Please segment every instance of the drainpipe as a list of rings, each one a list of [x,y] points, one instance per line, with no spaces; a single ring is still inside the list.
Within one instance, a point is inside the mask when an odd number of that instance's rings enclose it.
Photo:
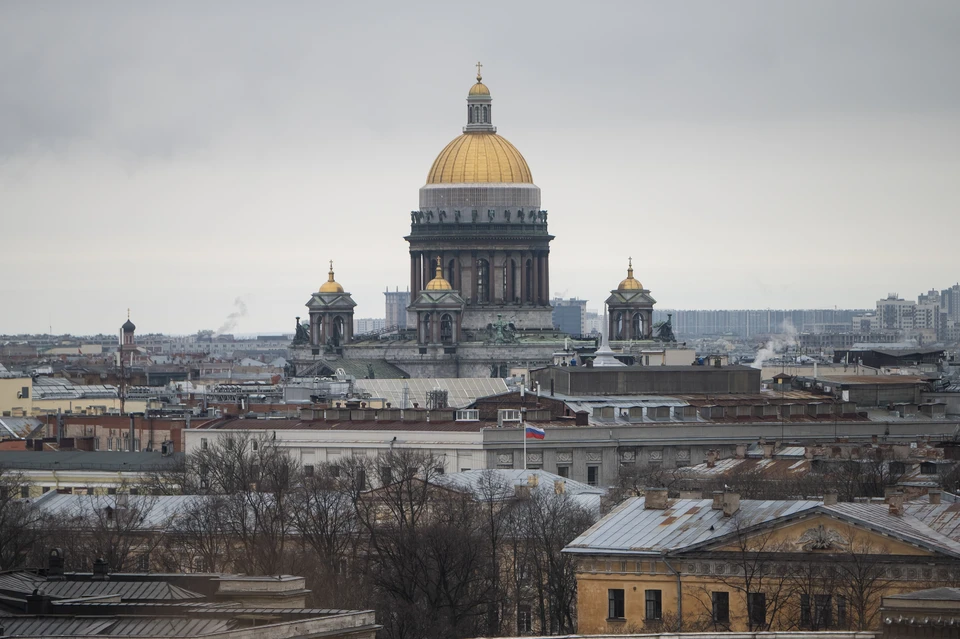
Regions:
[[[665,550],[661,552],[661,557],[664,563],[672,573],[676,576],[677,586],[677,628],[673,631],[679,633],[682,629],[682,590],[681,575],[669,562],[667,558],[667,551]]]

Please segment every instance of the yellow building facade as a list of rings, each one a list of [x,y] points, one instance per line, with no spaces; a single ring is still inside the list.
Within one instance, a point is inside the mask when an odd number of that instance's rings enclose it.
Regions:
[[[578,632],[583,635],[671,631],[760,631],[877,629],[881,597],[950,583],[960,577],[960,545],[904,513],[898,495],[889,503],[828,503],[817,501],[741,501],[734,493],[722,493],[711,499],[667,499],[664,491],[651,497],[630,499],[570,544],[565,551],[578,555]]]

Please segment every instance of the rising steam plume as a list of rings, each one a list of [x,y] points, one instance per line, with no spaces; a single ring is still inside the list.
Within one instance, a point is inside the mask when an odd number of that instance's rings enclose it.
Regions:
[[[217,329],[216,333],[217,335],[231,332],[237,327],[240,319],[247,316],[247,307],[243,300],[238,296],[234,301],[235,310],[228,315],[221,326]]]

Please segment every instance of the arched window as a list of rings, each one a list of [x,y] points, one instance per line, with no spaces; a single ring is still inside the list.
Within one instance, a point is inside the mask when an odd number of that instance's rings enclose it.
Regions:
[[[488,110],[487,106],[483,106],[482,109],[482,122],[485,123],[489,123]]]
[[[468,124],[472,124],[473,122],[473,111],[472,107],[468,104]]]
[[[619,340],[624,340],[624,318],[622,312],[617,312],[614,317],[614,326],[613,335],[612,339]]]
[[[490,275],[490,263],[485,259],[479,259],[477,262],[477,299],[478,303],[485,303],[490,301],[490,290],[491,286]]]
[[[343,317],[338,315],[334,318],[332,327],[333,329],[333,333],[331,338],[333,346],[340,346],[345,337],[344,326],[344,322]]]
[[[452,343],[453,341],[454,325],[452,316],[449,314],[445,314],[441,316],[440,329],[440,341],[443,343]]]
[[[324,323],[323,316],[317,315],[315,329],[311,334],[312,341],[315,346],[323,345],[324,341]]]
[[[431,333],[430,329],[431,315],[430,313],[422,313],[420,324],[420,341],[425,344],[431,341]]]
[[[631,332],[634,339],[642,339],[644,335],[643,330],[643,319],[641,313],[637,312],[633,314],[632,321],[632,330]]]

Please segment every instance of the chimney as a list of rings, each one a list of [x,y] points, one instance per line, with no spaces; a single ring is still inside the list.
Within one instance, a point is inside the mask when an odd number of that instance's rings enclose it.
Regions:
[[[895,516],[902,516],[903,512],[903,506],[904,496],[902,492],[898,492],[890,495],[888,502],[889,504],[889,514]]]
[[[744,444],[737,444],[736,449],[736,459],[745,459],[746,455],[747,446]]]
[[[776,443],[763,443],[762,446],[763,452],[763,456],[765,459],[769,459],[773,457],[773,454],[775,449]]]
[[[730,491],[724,491],[722,494],[722,506],[724,517],[731,517],[739,510],[740,500],[740,494]]]
[[[109,567],[105,559],[100,557],[95,560],[93,567],[93,572],[92,579],[95,581],[104,581],[108,579]]]
[[[941,504],[941,494],[942,494],[940,489],[930,489],[928,492],[929,503],[933,505],[937,505]]]
[[[536,474],[530,473],[527,478],[527,485],[532,488],[537,487],[539,482],[539,476]]]
[[[711,449],[707,451],[706,458],[706,464],[708,468],[714,468],[718,457],[718,451],[715,449]]]
[[[667,508],[668,498],[668,488],[644,488],[645,500],[644,508],[649,509],[664,510]]]
[[[588,426],[588,421],[589,413],[586,411],[577,411],[575,417],[575,426]]]
[[[565,480],[554,480],[554,492],[559,495],[565,493]]]
[[[59,548],[52,548],[48,556],[47,580],[64,580],[64,562],[63,551]]]
[[[30,615],[44,615],[49,613],[51,599],[41,589],[35,589],[32,594],[26,596],[26,613]]]
[[[680,490],[680,499],[684,499],[699,500],[703,498],[702,491],[700,490]]]
[[[724,491],[713,491],[712,494],[713,503],[711,508],[714,510],[723,510],[723,499]]]
[[[823,500],[823,504],[826,506],[836,505],[838,502],[838,492],[835,490],[828,490],[824,495]]]
[[[898,493],[902,491],[896,486],[886,486],[884,489],[884,501],[889,502],[891,497]]]

